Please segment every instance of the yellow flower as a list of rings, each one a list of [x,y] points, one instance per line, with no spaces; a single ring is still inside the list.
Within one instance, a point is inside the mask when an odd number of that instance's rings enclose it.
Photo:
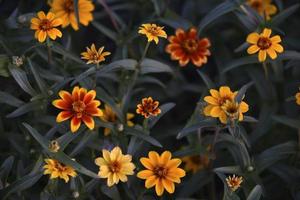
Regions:
[[[146,179],[145,186],[147,189],[151,188],[155,186],[156,194],[161,197],[165,189],[170,193],[174,193],[175,189],[175,183],[179,183],[181,182],[180,178],[184,177],[186,173],[183,169],[177,167],[181,164],[181,160],[177,158],[171,159],[172,155],[171,152],[167,151],[163,152],[160,157],[156,151],[150,151],[148,154],[148,158],[144,157],[139,160],[146,169],[141,171],[137,174],[137,178]]]
[[[142,24],[142,25],[139,29],[138,33],[146,35],[147,39],[148,37],[148,42],[150,42],[154,40],[157,45],[159,41],[159,37],[167,38],[167,34],[166,33],[163,29],[165,27],[161,27],[155,24]]]
[[[272,60],[273,58],[273,60],[277,58],[277,53],[281,53],[285,50],[283,48],[279,43],[281,42],[281,38],[278,34],[270,38],[272,31],[273,30],[265,28],[261,34],[254,32],[248,35],[247,40],[247,41],[250,45],[250,46],[247,50],[248,54],[254,54],[258,52],[258,58],[260,62],[264,62],[266,60],[267,54],[269,55]]]
[[[115,113],[113,111],[109,106],[105,104],[103,112],[103,116],[100,116],[101,120],[105,122],[111,122],[113,123],[117,121],[117,117]],[[131,127],[134,126],[134,123],[130,120],[134,118],[134,114],[132,113],[127,113],[126,117],[127,119],[127,126]],[[104,131],[104,135],[107,136],[111,133],[111,129],[107,128],[105,128]]]
[[[273,0],[247,0],[247,4],[255,10],[262,16],[264,17],[265,16],[268,21],[271,17],[270,16],[275,14],[277,11],[277,9],[275,5],[271,4],[271,1]]]
[[[206,149],[207,152],[201,155],[186,156],[182,158],[182,162],[183,161],[185,165],[184,166],[185,171],[192,171],[193,173],[197,173],[195,172],[208,168],[209,164],[210,164],[210,160],[208,154],[211,150],[211,145],[208,145],[208,147]]]
[[[31,20],[31,24],[30,28],[33,30],[35,30],[35,34],[34,37],[41,43],[45,41],[47,37],[49,37],[53,40],[54,40],[58,37],[62,37],[62,35],[61,31],[56,28],[62,24],[62,22],[60,18],[57,18],[57,16],[51,12],[48,12],[47,15],[42,11],[41,11],[37,13],[37,17],[33,17]]]
[[[161,112],[160,108],[159,107],[159,102],[152,99],[152,97],[147,97],[149,98],[143,98],[141,103],[137,105],[136,113],[142,115],[146,118],[149,118],[151,116],[156,116],[160,114]]]
[[[237,190],[237,189],[241,187],[241,183],[243,182],[243,178],[235,175],[231,176],[233,177],[230,176],[226,178],[226,181],[228,186],[233,192]]]
[[[87,64],[91,64],[91,63],[95,64],[99,64],[100,62],[105,61],[105,56],[107,56],[111,54],[110,52],[103,52],[104,48],[104,46],[103,46],[97,50],[95,46],[95,44],[92,44],[90,48],[88,47],[86,47],[87,51],[81,53],[82,57],[80,58],[87,60]]]
[[[71,25],[74,30],[78,30],[79,28],[76,18],[76,16],[74,8],[74,1],[72,0],[53,0],[51,4],[50,2],[51,10],[51,11],[57,14],[57,16],[61,17],[63,22],[62,23],[62,27],[64,28],[71,24]],[[91,0],[78,0],[78,5],[79,21],[82,25],[87,26],[93,19],[92,11],[94,10],[94,6]]]
[[[182,160],[185,164],[184,167],[185,171],[192,171],[194,173],[203,169],[206,169],[209,165],[210,161],[208,156],[206,155],[195,155],[193,156],[186,156],[182,158]]]
[[[249,109],[248,104],[246,104],[243,100],[238,106],[234,100],[238,92],[232,92],[230,88],[227,86],[220,86],[219,91],[211,88],[210,92],[211,96],[208,96],[204,97],[204,101],[208,103],[209,104],[205,107],[203,112],[205,116],[209,116],[220,119],[221,123],[226,124],[228,119],[226,118],[231,117],[232,111],[232,104],[234,104],[237,112],[239,113],[239,117],[238,120],[241,121],[243,120],[243,113],[247,112]],[[235,102],[233,103],[230,102]]]
[[[238,103],[234,101],[226,100],[226,101],[221,107],[224,112],[225,112],[227,117],[232,121],[237,120],[242,121],[244,117],[243,118],[243,113],[248,111],[249,110],[248,105],[244,103],[242,109],[241,108],[241,104]]]
[[[95,159],[95,164],[99,166],[100,170],[98,174],[101,178],[107,178],[107,185],[110,187],[114,185],[119,183],[119,181],[125,182],[129,179],[127,179],[127,175],[133,175],[134,173],[135,166],[131,161],[133,156],[129,155],[124,155],[123,156],[122,151],[119,147],[115,147],[110,153],[108,150],[103,149],[102,151],[103,157],[99,157]]]
[[[300,104],[300,92],[296,93],[295,98],[296,98],[296,102],[299,106]],[[300,91],[300,88],[299,89]]]
[[[44,168],[44,174],[50,174],[50,179],[60,178],[65,180],[66,184],[69,180],[69,176],[74,177],[78,176],[74,169],[70,166],[65,165],[61,163],[56,160],[52,159],[45,159],[46,164],[45,164],[43,168]]]

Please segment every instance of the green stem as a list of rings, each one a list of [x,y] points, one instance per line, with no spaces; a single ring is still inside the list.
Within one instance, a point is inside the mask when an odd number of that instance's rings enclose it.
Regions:
[[[143,122],[143,128],[144,130],[148,130],[148,118],[145,118]]]
[[[96,65],[96,68],[93,80],[93,86],[91,86],[95,89],[97,85],[97,72],[100,68],[100,66],[98,62]]]
[[[48,57],[48,62],[50,66],[52,63],[52,55],[51,46],[51,42],[49,38],[47,36],[46,45],[47,43]]]
[[[266,79],[268,79],[268,70],[266,62],[264,62],[262,63],[265,75]]]

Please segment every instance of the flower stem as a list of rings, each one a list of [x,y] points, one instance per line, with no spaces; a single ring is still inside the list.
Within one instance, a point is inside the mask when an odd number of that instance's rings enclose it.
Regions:
[[[52,63],[52,55],[51,46],[51,42],[49,38],[47,36],[46,45],[47,43],[48,57],[48,62],[50,66]]]
[[[97,62],[96,67],[95,73],[93,79],[93,84],[92,88],[94,88],[95,89],[97,85],[97,71],[98,71],[100,67],[99,62],[98,64]]]
[[[268,71],[266,62],[264,62],[262,63],[265,75],[266,79],[268,79]]]

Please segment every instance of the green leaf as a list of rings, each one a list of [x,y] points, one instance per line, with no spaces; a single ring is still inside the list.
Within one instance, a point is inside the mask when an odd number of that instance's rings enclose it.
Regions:
[[[255,158],[256,162],[256,167],[259,172],[261,172],[265,170],[267,168],[275,163],[280,160],[285,159],[294,154],[296,154],[297,150],[297,143],[293,141],[292,141],[274,146],[266,150],[260,154]]]
[[[39,102],[33,101],[35,102],[32,102],[24,104],[9,114],[5,116],[8,118],[12,118],[20,116],[27,113],[31,111],[40,109],[40,102]]]
[[[255,82],[251,82],[249,83],[248,83],[243,86],[239,89],[238,93],[235,98],[235,101],[239,103],[241,103],[245,95],[245,94],[249,87],[251,87],[254,83]]]
[[[173,71],[170,66],[167,65],[163,63],[153,59],[145,58],[141,63],[141,74],[156,73],[160,73],[164,72],[169,73],[173,73]]]
[[[247,200],[259,200],[261,198],[262,194],[262,187],[260,185],[256,185],[252,190],[249,195],[248,194]]]
[[[109,97],[109,94],[101,88],[99,87],[96,88],[97,94],[97,98],[98,98],[103,101],[110,106],[117,116],[120,121],[121,119],[121,122],[125,122],[124,117],[119,106],[118,106],[114,100],[110,95]]]
[[[198,27],[198,33],[200,34],[206,27],[208,25],[214,21],[218,18],[228,13],[234,11],[232,10],[236,9],[237,5],[235,2],[228,0],[222,3],[217,6],[204,17],[201,21]]]
[[[88,69],[84,72],[77,76],[76,77],[71,83],[71,86],[73,86],[83,79],[89,76],[90,75],[95,73],[96,71],[96,66],[95,66],[93,67],[92,67]]]
[[[153,145],[158,147],[162,147],[162,146],[157,140],[150,136],[145,132],[141,130],[135,128],[129,127],[125,127],[125,131],[124,129],[125,134],[135,136],[138,138],[143,140]]]
[[[161,109],[161,113],[157,116],[153,117],[150,117],[148,121],[148,126],[150,129],[158,122],[160,118],[164,115],[176,105],[175,103],[168,103],[161,105],[159,108]]]
[[[95,21],[94,20],[91,24],[98,30],[106,36],[116,42],[118,37],[117,34],[117,33],[101,24]]]
[[[7,77],[9,77],[9,72],[7,68],[7,67],[9,64],[9,57],[6,55],[0,55],[0,76]]]
[[[216,87],[212,80],[204,73],[202,71],[198,70],[197,71],[198,73],[204,82],[208,89],[212,89]]]
[[[63,56],[64,57],[69,58],[69,59],[74,61],[80,64],[86,65],[85,62],[83,62],[80,58],[73,54],[69,51],[68,51],[62,46],[58,43],[54,42],[52,42],[53,46],[51,46],[51,49],[55,52]]]
[[[117,187],[115,186],[109,187],[105,185],[103,185],[102,187],[101,185],[101,190],[102,192],[113,200],[121,200],[121,197]]]
[[[93,178],[99,178],[99,176],[93,172],[85,168],[85,167],[73,160],[63,152],[61,151],[56,152],[58,153],[54,153],[50,152],[49,147],[50,142],[46,138],[41,135],[32,127],[28,124],[26,123],[22,123],[29,132],[40,144],[50,157],[55,159],[63,163],[72,167],[77,171]]]
[[[178,134],[176,138],[179,139],[180,139],[187,136],[191,134],[197,130],[205,127],[210,127],[216,125],[216,120],[214,119],[208,118],[210,119],[206,119],[202,121],[196,123],[192,125],[190,125],[182,129]]]
[[[275,115],[271,117],[273,118],[272,119],[278,122],[286,125],[293,128],[300,129],[300,120],[294,119],[289,118],[285,116]]]
[[[240,175],[242,174],[242,170],[241,170],[240,166],[225,166],[227,167],[223,167],[215,168],[214,171],[216,172],[220,172],[224,174],[236,174]]]
[[[291,15],[297,11],[300,5],[299,3],[297,4],[296,4],[282,11],[273,17],[272,18],[272,25],[277,26],[283,22]]]
[[[14,157],[13,156],[9,156],[2,164],[0,168],[0,177],[2,184],[4,184],[5,185],[10,172],[12,169],[14,161]]]
[[[80,130],[75,133],[71,133],[73,132],[69,131],[63,135],[56,139],[56,140],[58,143],[60,147],[60,151],[64,151],[64,150],[68,145],[69,144],[75,139],[82,133],[84,129],[78,129]]]
[[[123,69],[126,70],[135,70],[136,67],[138,63],[136,60],[132,59],[121,59],[123,60],[119,60],[109,63],[111,64],[106,65],[98,70],[98,73],[106,73],[115,71]]]
[[[27,58],[27,61],[29,65],[29,67],[32,72],[36,82],[37,82],[38,85],[41,92],[43,93],[47,93],[48,89],[47,85],[46,84],[42,78],[40,77],[39,73],[38,73],[33,65],[33,64],[30,58]]]
[[[16,81],[23,90],[32,96],[34,96],[38,93],[32,88],[31,84],[30,84],[26,74],[22,69],[15,67],[17,66],[9,65],[8,68],[10,72]]]
[[[82,137],[80,141],[72,151],[70,154],[70,156],[74,157],[83,150],[84,147],[86,147],[90,141],[97,138],[97,134],[94,132],[86,131],[84,136]]]
[[[250,64],[255,64],[259,63],[259,61],[257,57],[257,56],[253,55],[255,56],[249,56],[236,59],[229,63],[225,65],[224,69],[221,72],[222,74],[227,72],[237,67]]]
[[[292,51],[288,50],[290,51],[284,51],[283,53],[279,54],[277,59],[280,60],[300,60],[300,53],[296,51]]]
[[[20,100],[8,93],[0,91],[0,102],[3,103],[16,107],[19,107],[24,104],[24,102]]]

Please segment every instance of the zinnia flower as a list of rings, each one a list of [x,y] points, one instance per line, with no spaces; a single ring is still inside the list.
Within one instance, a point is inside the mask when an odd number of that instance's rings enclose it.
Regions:
[[[211,56],[210,50],[208,49],[210,46],[210,42],[208,38],[198,38],[197,35],[197,29],[193,28],[186,32],[182,29],[180,28],[176,30],[176,35],[173,35],[168,38],[170,44],[167,45],[165,49],[167,53],[171,54],[171,59],[174,60],[179,60],[179,63],[181,67],[185,66],[191,61],[195,66],[200,67],[204,64],[207,63],[207,56]]]
[[[167,34],[166,33],[163,29],[165,27],[161,27],[155,24],[142,24],[142,25],[139,29],[138,33],[146,35],[147,39],[148,37],[148,42],[150,42],[154,40],[157,45],[159,41],[159,37],[167,38]]]
[[[247,41],[250,45],[250,46],[247,50],[248,54],[254,54],[258,52],[258,58],[260,62],[264,62],[266,60],[267,54],[269,55],[272,60],[273,58],[273,60],[277,58],[277,53],[281,53],[285,50],[283,48],[279,43],[281,42],[281,38],[278,34],[270,38],[272,31],[273,30],[265,28],[261,34],[259,34],[255,32],[248,35],[247,40]]]
[[[152,97],[147,97],[149,98],[144,98],[142,99],[142,103],[137,105],[136,113],[142,115],[146,118],[148,118],[151,116],[149,115],[156,116],[161,113],[161,110],[159,108],[159,102],[152,99]]]
[[[195,173],[200,170],[205,169],[209,166],[210,161],[207,155],[195,155],[193,156],[186,156],[182,158],[182,160],[185,164],[184,167],[185,171],[193,171],[191,172]]]
[[[233,192],[237,190],[237,189],[241,187],[241,183],[243,182],[243,178],[235,175],[231,176],[233,177],[230,176],[226,178],[226,181],[228,186]]]
[[[171,159],[172,155],[170,151],[165,151],[160,155],[154,151],[150,151],[148,154],[148,158],[144,157],[139,160],[146,169],[139,172],[137,175],[138,178],[145,179],[145,187],[148,189],[155,186],[156,194],[161,197],[165,189],[170,193],[174,193],[175,189],[175,183],[179,183],[181,182],[180,178],[184,177],[186,173],[183,169],[177,167],[181,164],[181,159],[175,158]]]
[[[270,16],[275,14],[277,11],[277,9],[275,5],[271,4],[271,1],[273,0],[247,0],[247,4],[259,13],[262,17],[266,17],[267,21],[268,20],[271,18]]]
[[[238,92],[232,92],[230,88],[227,86],[223,86],[219,88],[219,91],[211,88],[210,92],[211,96],[206,96],[203,100],[209,104],[205,107],[203,112],[205,116],[209,116],[217,118],[222,122],[220,123],[227,124],[227,120],[228,116],[230,119],[232,113],[236,114],[237,111],[239,116],[238,120],[241,121],[243,120],[243,113],[247,112],[249,109],[248,104],[246,104],[243,100],[238,106],[234,100]],[[234,104],[235,107],[236,105],[234,112],[232,109]]]
[[[111,122],[113,123],[117,121],[117,117],[115,113],[114,112],[111,107],[105,104],[103,112],[103,115],[100,117],[102,121],[107,122]],[[131,127],[134,126],[134,123],[130,120],[134,118],[134,114],[132,113],[127,113],[126,117],[127,119],[127,126]],[[104,135],[107,136],[111,133],[111,129],[107,128],[105,128],[104,131]]]
[[[296,93],[295,98],[296,98],[296,102],[299,106],[300,104],[300,92]],[[300,90],[300,89],[299,88],[299,90]]]
[[[73,88],[72,95],[68,92],[63,90],[59,92],[60,99],[54,100],[52,103],[55,107],[63,110],[57,116],[56,121],[61,122],[67,120],[71,118],[71,131],[76,132],[80,126],[82,121],[90,130],[94,129],[95,124],[93,117],[98,116],[99,117],[103,115],[102,111],[98,107],[102,103],[98,100],[95,100],[96,95],[96,91],[94,90],[87,91],[85,88],[80,88],[77,86]]]
[[[41,43],[45,41],[47,37],[49,37],[53,40],[54,40],[58,37],[62,37],[62,34],[60,30],[56,28],[62,24],[62,22],[60,18],[57,18],[57,16],[51,12],[48,12],[47,15],[42,11],[41,11],[37,13],[37,17],[32,18],[31,20],[31,24],[30,28],[33,30],[35,30],[35,34],[34,37]]]
[[[122,151],[119,147],[115,147],[110,153],[108,150],[103,149],[102,151],[103,157],[96,158],[95,160],[95,164],[99,166],[100,170],[98,174],[101,178],[107,178],[107,185],[110,187],[114,185],[119,183],[119,181],[125,182],[128,180],[127,177],[129,175],[133,175],[134,173],[135,166],[131,161],[133,156],[129,155],[124,155],[123,156]]]
[[[69,180],[69,176],[74,177],[76,177],[77,174],[75,170],[70,166],[65,165],[56,160],[52,159],[45,159],[46,164],[45,164],[43,168],[44,168],[44,174],[50,174],[50,179],[60,178],[65,180],[66,184]]]
[[[71,25],[74,30],[78,30],[79,29],[74,8],[74,1],[72,0],[53,0],[51,4],[50,2],[51,10],[51,11],[55,13],[58,16],[62,18],[62,27],[64,28],[71,24]],[[94,6],[91,0],[78,0],[78,7],[79,21],[82,25],[87,26],[93,19],[92,11],[94,10]]]
[[[90,48],[88,47],[86,47],[87,51],[81,53],[82,57],[80,58],[87,60],[87,64],[93,63],[94,64],[98,64],[103,61],[105,61],[105,56],[107,56],[111,54],[110,52],[103,52],[104,48],[104,46],[103,46],[97,51],[95,44],[92,44]]]

